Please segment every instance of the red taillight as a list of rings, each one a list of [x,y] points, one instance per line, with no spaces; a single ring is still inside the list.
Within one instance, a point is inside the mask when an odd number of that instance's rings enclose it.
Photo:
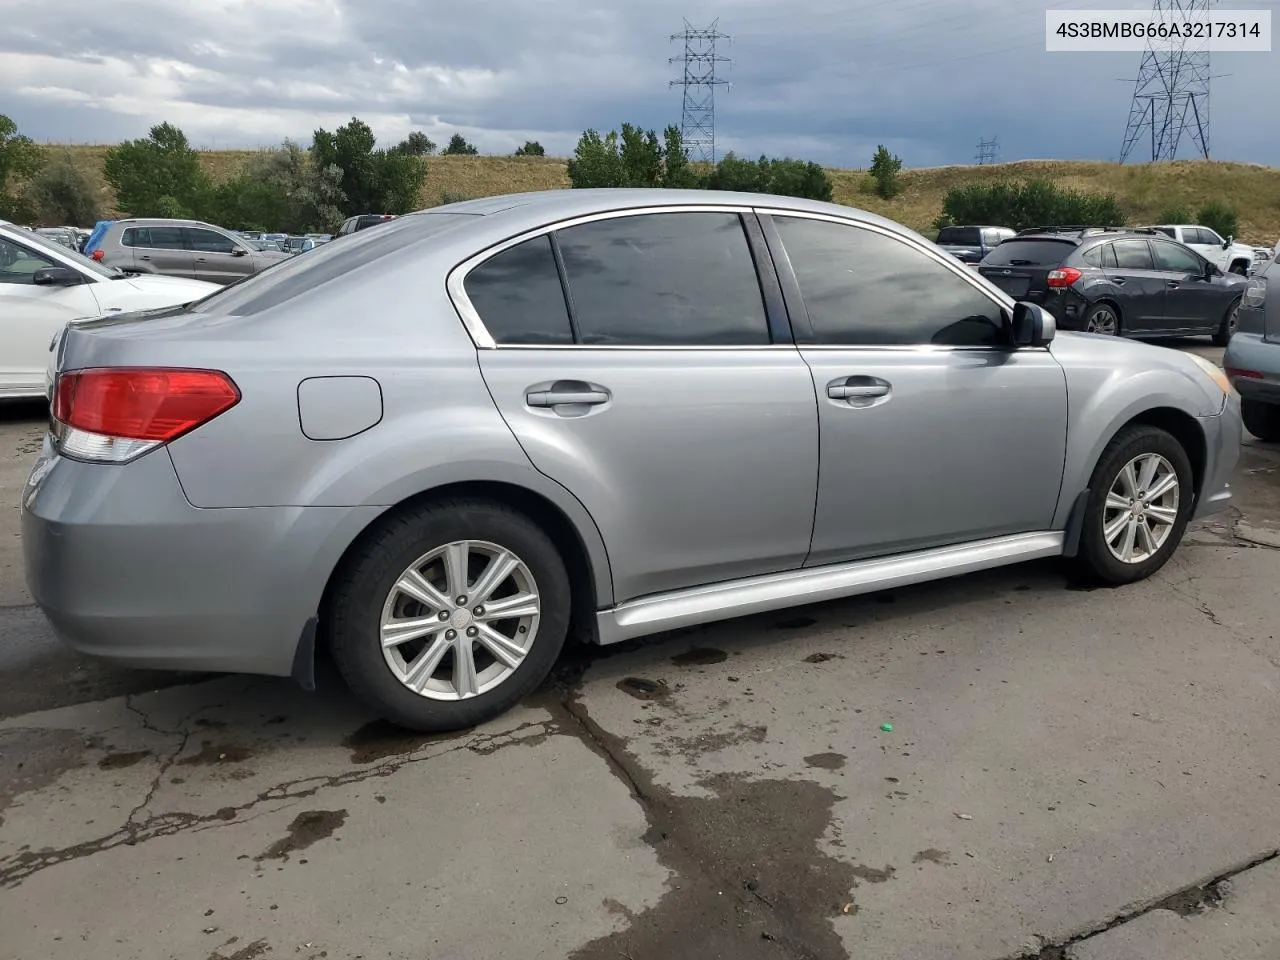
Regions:
[[[1047,278],[1047,286],[1052,289],[1068,288],[1077,281],[1082,275],[1080,270],[1070,267],[1056,268],[1050,271]]]
[[[102,436],[165,443],[177,438],[214,418],[236,404],[240,398],[239,390],[227,375],[218,371],[168,368],[93,368],[60,373],[57,377],[53,407],[53,418],[74,429]]]
[[[1258,371],[1230,367],[1226,367],[1224,371],[1228,377],[1233,378],[1256,379],[1263,379],[1263,374]]]
[[[97,262],[101,262],[104,256],[104,251],[101,249],[95,249],[91,254],[91,259]]]

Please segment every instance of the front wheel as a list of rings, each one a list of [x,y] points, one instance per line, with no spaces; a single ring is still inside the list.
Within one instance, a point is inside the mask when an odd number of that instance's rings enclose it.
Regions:
[[[1218,329],[1212,336],[1212,342],[1218,346],[1226,346],[1236,331],[1241,302],[1238,298],[1230,306],[1221,320]]]
[[[337,667],[356,696],[377,714],[405,728],[427,732],[464,729],[500,715],[533,690],[549,673],[565,642],[570,612],[570,585],[564,563],[549,537],[527,517],[496,502],[452,500],[395,514],[373,531],[342,566],[327,611],[328,637]]]
[[[1247,398],[1241,400],[1241,413],[1244,426],[1252,435],[1265,442],[1280,442],[1280,404],[1273,404]]]
[[[1182,445],[1169,433],[1153,426],[1135,425],[1123,429],[1106,448],[1091,479],[1081,540],[1081,559],[1093,576],[1109,584],[1125,584],[1148,578],[1164,565],[1179,544],[1192,511],[1194,496],[1191,466]]]

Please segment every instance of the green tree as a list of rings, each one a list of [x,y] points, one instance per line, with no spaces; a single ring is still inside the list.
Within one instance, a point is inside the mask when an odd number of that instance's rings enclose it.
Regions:
[[[655,188],[662,185],[663,175],[663,160],[662,149],[655,131],[646,131],[629,123],[623,123],[619,141],[623,181],[622,186]]]
[[[534,156],[541,157],[545,156],[545,150],[539,142],[535,141],[526,141],[522,146],[518,147],[514,153],[515,156]]]
[[[773,159],[762,156],[756,161],[745,160],[730,151],[707,177],[707,185],[709,189],[783,195],[828,201],[832,200],[832,186],[826,171],[818,164],[791,158]]]
[[[575,148],[574,155],[568,162],[567,171],[571,184],[575,188],[584,189],[622,186],[624,177],[621,157],[619,153],[617,132],[611,130],[604,138],[593,128],[584,132]]]
[[[441,153],[444,155],[476,155],[478,152],[477,148],[466,140],[460,133],[455,133],[451,138],[448,144]]]
[[[435,152],[437,145],[423,131],[413,131],[399,144],[394,148],[395,152],[412,156],[429,156]]]
[[[333,132],[318,128],[313,136],[312,161],[317,171],[339,171],[340,207],[345,214],[376,213],[402,214],[414,209],[427,174],[424,156],[403,151],[402,144],[390,150],[376,148],[376,139],[371,128],[359,118],[354,118]],[[331,200],[339,196],[330,191]]]
[[[198,216],[209,202],[212,192],[211,182],[200,166],[199,157],[179,128],[166,122],[152,127],[147,138],[125,142],[107,152],[104,167],[105,178],[115,191],[117,208],[131,216]]]
[[[723,156],[706,178],[706,185],[709,189],[725,191],[767,193],[768,182],[767,159],[763,156],[757,161],[747,160],[738,156],[732,151]]]
[[[60,225],[91,226],[102,217],[105,205],[101,188],[74,160],[69,152],[64,151],[53,156],[32,178],[26,192],[26,197],[40,222]]]
[[[873,159],[870,170],[871,174],[875,181],[877,194],[884,199],[890,199],[898,195],[902,191],[898,178],[903,165],[900,158],[893,154],[883,145],[879,145]]]
[[[697,186],[699,181],[696,173],[691,167],[677,127],[668,126],[660,142],[656,131],[623,122],[620,132],[612,131],[602,137],[595,129],[589,129],[582,135],[568,164],[568,175],[574,188],[628,187],[660,187],[681,188]]]
[[[663,161],[664,165],[663,186],[674,189],[697,188],[700,184],[700,178],[689,162],[688,153],[683,144],[681,130],[678,126],[670,125],[664,131]]]
[[[341,190],[342,171],[335,166],[318,168],[303,148],[286,139],[279,148],[263,151],[247,160],[232,178],[219,185],[216,191],[215,212],[209,217],[222,225],[235,229],[281,230],[292,233],[329,232],[336,228],[344,217],[345,197]]]
[[[1214,230],[1225,239],[1235,237],[1238,233],[1238,214],[1234,207],[1227,203],[1215,200],[1204,205],[1200,210],[1197,217],[1198,223]]]
[[[44,161],[43,151],[28,137],[20,134],[16,125],[8,116],[0,114],[0,218],[19,220],[29,219],[30,210],[24,200],[17,195],[12,181],[18,178],[29,178],[39,170]]]

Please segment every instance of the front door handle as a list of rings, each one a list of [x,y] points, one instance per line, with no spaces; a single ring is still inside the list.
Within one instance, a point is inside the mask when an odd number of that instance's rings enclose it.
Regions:
[[[152,258],[148,255],[139,255],[138,259],[146,261],[150,261]]]
[[[1125,278],[1121,277],[1113,277],[1111,279],[1114,284],[1118,286],[1123,286],[1126,282]]]
[[[827,391],[828,397],[832,399],[853,401],[874,399],[886,396],[890,393],[890,384],[877,378],[865,377],[849,377],[828,384]]]
[[[1179,281],[1174,280],[1170,280],[1168,283],[1168,287],[1172,289],[1176,289],[1180,286]]]
[[[545,408],[554,408],[562,406],[597,406],[607,403],[611,398],[609,391],[599,385],[577,381],[559,381],[549,384],[539,385],[526,391],[526,402],[530,407]]]

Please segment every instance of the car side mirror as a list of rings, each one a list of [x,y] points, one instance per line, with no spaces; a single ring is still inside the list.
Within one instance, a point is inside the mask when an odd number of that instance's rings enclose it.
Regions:
[[[84,277],[77,271],[65,266],[53,266],[36,270],[32,276],[33,284],[43,286],[63,286],[78,285],[84,283]]]
[[[1056,336],[1056,321],[1053,315],[1038,305],[1022,301],[1015,303],[1012,317],[1011,332],[1014,345],[1020,347],[1046,347]]]
[[[240,247],[234,247],[231,252],[233,256],[238,257],[248,256],[248,251],[244,248]]]
[[[1229,248],[1234,241],[1234,236],[1229,236],[1223,241],[1222,247],[1224,250]]]

